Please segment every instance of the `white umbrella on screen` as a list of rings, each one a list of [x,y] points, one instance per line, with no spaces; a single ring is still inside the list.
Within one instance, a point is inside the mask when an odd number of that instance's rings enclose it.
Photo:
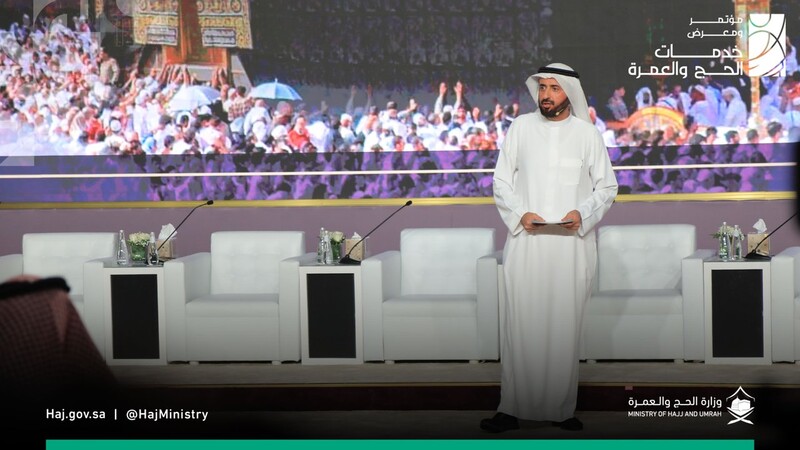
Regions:
[[[184,86],[180,88],[168,102],[168,110],[172,112],[183,111],[191,111],[202,106],[210,105],[220,97],[221,93],[217,90],[208,86],[196,85]]]
[[[254,98],[273,99],[296,101],[302,100],[302,98],[295,89],[288,85],[279,82],[276,78],[273,82],[263,83],[252,89],[249,95]]]

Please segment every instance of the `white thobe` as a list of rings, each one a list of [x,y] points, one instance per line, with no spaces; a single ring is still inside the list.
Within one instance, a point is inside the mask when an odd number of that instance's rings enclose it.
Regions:
[[[748,115],[746,106],[742,100],[736,99],[732,99],[728,104],[723,119],[722,125],[728,127],[747,127],[747,117]]]
[[[589,297],[596,264],[596,243],[593,229],[610,207],[617,193],[617,183],[602,137],[593,125],[573,116],[561,121],[548,121],[538,111],[517,117],[511,125],[498,158],[494,176],[494,195],[498,210],[509,231],[504,250],[504,278],[506,286],[501,343],[501,400],[498,411],[523,419],[562,421],[574,416],[577,398],[579,343],[584,306]],[[551,224],[528,234],[523,228],[519,220],[527,212],[535,212],[547,221],[561,220],[571,210],[579,211],[583,223],[576,233]]]

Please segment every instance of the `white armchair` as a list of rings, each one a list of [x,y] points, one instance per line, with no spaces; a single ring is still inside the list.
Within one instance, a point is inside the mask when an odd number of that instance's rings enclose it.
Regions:
[[[499,359],[498,284],[498,256],[495,252],[495,230],[490,228],[418,228],[401,231],[400,250],[385,252],[366,259],[362,262],[364,355],[365,361],[424,360],[495,360]]]
[[[0,282],[17,275],[26,274],[44,277],[60,277],[65,279],[70,288],[69,296],[99,351],[103,353],[105,340],[103,290],[84,287],[100,286],[102,281],[102,272],[88,261],[96,259],[113,257],[115,253],[116,233],[92,232],[64,232],[62,233],[25,233],[22,239],[22,254],[15,254],[0,256]]]
[[[800,247],[789,247],[771,259],[771,278],[772,346],[772,357],[774,362],[791,362],[800,361]]]
[[[271,361],[275,363],[300,360],[299,258],[305,253],[305,233],[298,231],[234,231],[212,233],[210,252],[196,253],[164,263],[165,276],[167,361]]]
[[[682,224],[663,225],[630,225],[601,227],[598,231],[598,267],[592,295],[585,310],[581,359],[638,359],[704,360],[705,356],[704,343],[703,258],[713,255],[712,250],[696,250],[696,231],[694,225]]]

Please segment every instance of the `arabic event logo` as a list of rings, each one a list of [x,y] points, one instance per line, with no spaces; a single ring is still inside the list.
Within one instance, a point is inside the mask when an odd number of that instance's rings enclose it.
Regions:
[[[754,412],[754,407],[751,403],[755,402],[755,398],[751,396],[740,386],[733,395],[729,396],[726,400],[730,402],[728,410],[734,419],[728,422],[728,425],[738,422],[744,422],[753,426],[753,422],[746,419]]]
[[[748,57],[749,66],[748,75],[752,77],[773,76],[771,77],[786,76],[786,22],[784,14],[750,14],[748,28]]]

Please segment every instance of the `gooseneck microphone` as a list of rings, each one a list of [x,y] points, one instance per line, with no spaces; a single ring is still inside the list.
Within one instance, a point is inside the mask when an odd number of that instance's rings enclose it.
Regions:
[[[748,260],[771,260],[771,255],[764,255],[757,253],[758,247],[772,235],[787,223],[799,213],[797,211],[772,231],[765,236],[744,258]]]
[[[201,207],[209,205],[213,205],[214,201],[212,200],[208,200],[202,204],[198,205],[192,209],[178,225],[161,244],[156,251],[159,251],[170,239],[177,231],[181,226],[192,214],[196,210]]]
[[[351,247],[347,254],[339,260],[339,264],[350,265],[360,265],[361,261],[350,258],[350,253],[360,244],[375,231],[382,225],[401,210],[406,207],[412,205],[412,201],[408,200],[407,202],[391,214],[371,230]]]

